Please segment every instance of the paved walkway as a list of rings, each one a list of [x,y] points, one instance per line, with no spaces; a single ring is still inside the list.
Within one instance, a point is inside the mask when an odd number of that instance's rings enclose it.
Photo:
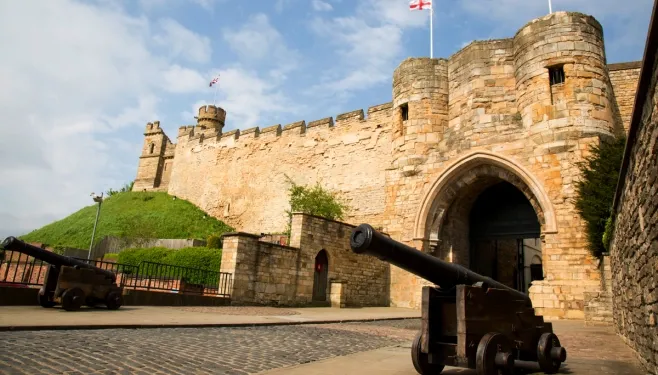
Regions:
[[[109,311],[103,308],[84,308],[75,312],[68,312],[58,307],[47,309],[37,306],[0,306],[0,331],[45,328],[131,328],[154,327],[223,327],[243,325],[261,325],[338,322],[388,319],[415,318],[420,317],[420,310],[384,307],[337,309],[339,308],[288,308],[227,306],[223,307],[164,307],[142,306],[123,306],[119,310]]]
[[[322,374],[397,375],[416,375],[410,356],[410,341],[420,327],[420,319],[411,319],[344,323],[246,327],[200,328],[107,329],[97,330],[48,330],[4,332],[0,335],[0,374],[147,374],[318,375]],[[644,375],[631,353],[609,327],[585,327],[582,322],[560,322],[554,324],[555,331],[568,351],[567,361],[560,374]],[[443,374],[462,374],[475,375],[474,371],[447,367]]]

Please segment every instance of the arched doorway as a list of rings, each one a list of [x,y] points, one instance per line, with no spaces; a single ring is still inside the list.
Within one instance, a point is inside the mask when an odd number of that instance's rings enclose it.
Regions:
[[[537,256],[539,239],[541,230],[537,216],[529,201],[521,191],[511,184],[505,181],[501,181],[489,186],[477,196],[470,211],[469,220],[469,242],[470,246],[469,259],[469,268],[480,274],[487,276],[517,290],[527,292],[531,278],[528,274],[533,257]]]
[[[511,286],[527,292],[532,280],[543,279],[542,258],[541,252],[544,236],[557,233],[557,226],[554,208],[543,186],[532,173],[508,157],[490,151],[475,151],[455,160],[428,188],[417,214],[415,228],[415,240],[422,240],[422,250],[448,262],[453,262],[496,277],[504,275],[493,275],[494,271],[498,273],[508,273]],[[487,240],[490,247],[498,245],[511,246],[502,242],[511,242],[514,248],[512,262],[517,265],[504,271],[495,266],[492,251],[476,251],[486,246]],[[497,222],[509,211],[511,207],[517,207],[517,212],[523,215],[522,220],[510,218],[504,226]],[[497,238],[486,238],[487,234]]]
[[[328,271],[328,256],[326,250],[322,250],[315,256],[314,278],[312,301],[327,301]]]

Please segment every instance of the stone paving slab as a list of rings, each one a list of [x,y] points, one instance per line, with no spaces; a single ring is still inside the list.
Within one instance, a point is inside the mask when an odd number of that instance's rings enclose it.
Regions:
[[[420,318],[420,310],[386,307],[354,308],[294,308],[248,307],[229,306],[225,307],[165,307],[143,306],[125,306],[113,312],[103,308],[84,308],[75,312],[69,312],[57,307],[47,309],[37,306],[0,306],[0,331],[43,329],[79,329],[175,327],[213,327],[251,325],[264,325],[341,322],[388,319]]]
[[[328,324],[316,324],[256,327],[119,329],[57,331],[50,330],[38,331],[4,332],[0,337],[0,374],[36,374],[47,373],[70,374],[220,374],[298,375],[339,374],[416,375],[410,356],[410,342],[420,326],[420,319],[397,320]],[[586,327],[583,322],[554,321],[554,330],[568,351],[568,359],[560,374],[630,375],[644,374],[633,354],[614,333],[610,327]],[[456,368],[446,368],[444,374],[462,374],[475,375],[474,371]]]

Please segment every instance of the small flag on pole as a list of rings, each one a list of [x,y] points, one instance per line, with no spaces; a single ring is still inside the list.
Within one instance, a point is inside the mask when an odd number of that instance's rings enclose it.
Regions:
[[[410,6],[409,4],[410,11],[419,10],[430,10],[430,58],[433,58],[433,13],[432,0],[410,0]]]
[[[211,87],[219,82],[219,73],[217,76],[213,78],[210,82],[209,87]],[[216,99],[218,88],[218,86],[216,86],[216,89],[214,93],[213,104],[214,105],[216,105]]]

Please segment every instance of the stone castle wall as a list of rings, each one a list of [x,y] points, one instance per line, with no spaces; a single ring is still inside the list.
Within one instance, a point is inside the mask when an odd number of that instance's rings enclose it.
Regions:
[[[633,109],[638,80],[640,75],[641,66],[641,62],[636,62],[612,64],[608,65],[609,73],[614,92],[623,124],[627,133],[631,116]]]
[[[472,43],[448,59],[410,58],[403,61],[393,73],[392,102],[367,109],[367,118],[362,110],[312,122],[222,132],[223,120],[180,128],[168,184],[152,186],[189,200],[216,217],[241,230],[255,233],[283,231],[286,226],[288,201],[285,173],[299,184],[320,184],[339,193],[352,209],[345,221],[356,224],[366,222],[382,228],[396,240],[465,265],[469,263],[468,213],[476,197],[489,186],[506,180],[526,195],[540,220],[544,279],[533,283],[530,294],[539,313],[549,317],[583,318],[584,294],[598,290],[601,274],[587,250],[583,224],[571,203],[579,173],[578,162],[583,160],[592,144],[624,133],[622,119],[628,118],[629,104],[637,80],[634,66],[616,66],[611,74],[606,66],[602,27],[594,18],[578,13],[557,12],[528,23],[513,38]],[[427,283],[393,266],[389,274],[391,305],[414,307],[420,306],[420,285]],[[150,171],[155,163],[147,164],[143,154],[138,173],[146,181],[163,181],[164,171]],[[549,75],[553,68],[562,73],[565,80],[553,83]],[[147,127],[145,149],[153,136]],[[163,150],[161,166],[167,160]]]
[[[367,220],[380,226],[384,206],[384,182],[385,170],[390,163],[390,133],[388,123],[390,115],[390,103],[369,108],[366,119],[362,110],[337,116],[335,122],[330,118],[308,123],[302,121],[282,127],[278,125],[263,129],[256,128],[209,135],[202,139],[195,130],[180,130],[169,188],[169,193],[194,202],[212,215],[241,230],[257,233],[282,231],[286,228],[288,201],[287,175],[297,184],[313,184],[320,182],[323,187],[336,191],[347,204],[353,208],[345,220],[352,222]]]
[[[315,258],[320,251],[325,250],[328,256],[328,277],[326,285],[326,302],[335,299],[342,302],[343,306],[387,306],[389,302],[388,297],[388,264],[368,256],[362,256],[352,253],[349,246],[349,237],[354,226],[305,214],[293,214],[290,246],[283,246],[258,240],[259,236],[246,233],[233,233],[224,235],[221,271],[233,274],[232,301],[237,304],[265,304],[294,306],[312,304]]]
[[[651,25],[643,69],[638,86],[638,94],[632,119],[613,212],[615,221],[610,252],[612,275],[612,299],[614,323],[617,331],[636,352],[640,360],[649,374],[658,374],[658,171],[658,49],[656,45],[656,28]]]

